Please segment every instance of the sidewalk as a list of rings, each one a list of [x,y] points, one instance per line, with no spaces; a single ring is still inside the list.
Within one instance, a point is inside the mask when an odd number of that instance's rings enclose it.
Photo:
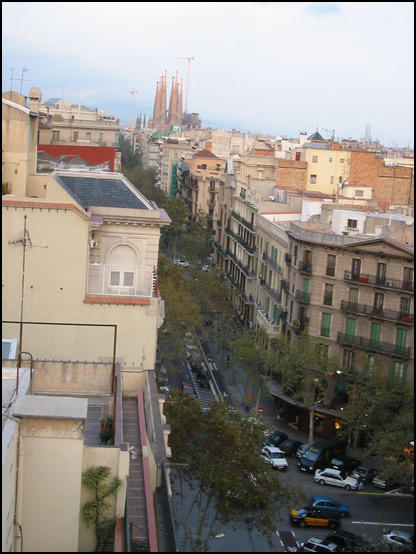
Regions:
[[[232,372],[231,368],[226,368],[225,364],[221,363],[221,352],[215,348],[213,343],[209,340],[210,351],[210,355],[215,361],[225,389],[234,407],[239,410],[242,414],[247,415],[246,407],[249,405],[248,397],[245,392],[244,384],[239,382],[244,379],[240,369],[234,363],[234,373],[236,384],[231,383]],[[308,440],[308,434],[294,427],[282,419],[278,419],[278,406],[272,395],[262,392],[260,405],[263,410],[261,417],[273,427],[283,431],[287,434],[289,438],[297,440],[307,444]],[[377,467],[377,460],[374,458],[365,454],[363,449],[347,447],[347,454],[349,456],[361,460],[362,464],[369,467]],[[320,439],[317,436],[315,440]]]

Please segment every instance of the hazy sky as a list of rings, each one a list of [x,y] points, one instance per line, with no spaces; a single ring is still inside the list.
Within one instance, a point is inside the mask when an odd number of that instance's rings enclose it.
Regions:
[[[13,89],[27,94],[32,86],[39,86],[45,99],[64,96],[69,102],[81,100],[88,107],[105,109],[118,115],[122,123],[129,124],[131,96],[127,91],[135,87],[135,114],[152,112],[157,79],[168,70],[168,91],[176,69],[184,80],[184,102],[188,62],[174,58],[192,56],[188,110],[198,112],[204,125],[235,127],[241,130],[276,135],[297,136],[300,131],[313,132],[317,128],[327,138],[334,128],[336,137],[363,137],[367,123],[371,123],[371,134],[386,144],[413,147],[414,47],[413,2],[168,2],[93,2],[2,2],[2,91],[10,89],[11,68],[13,68]],[[20,82],[23,68],[29,68],[24,74],[26,81]]]

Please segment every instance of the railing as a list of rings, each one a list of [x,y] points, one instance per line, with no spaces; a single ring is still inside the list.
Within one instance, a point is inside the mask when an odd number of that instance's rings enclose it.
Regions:
[[[108,264],[92,263],[88,267],[87,286],[86,294],[90,295],[115,296],[145,298],[150,298],[156,295],[156,272],[153,268],[136,266],[124,266]],[[127,285],[125,281],[126,274],[129,274],[128,280],[132,282]],[[118,273],[118,283],[116,277]],[[113,281],[110,280],[113,276]]]
[[[268,265],[274,269],[281,275],[283,275],[283,271],[281,266],[276,263],[276,262],[265,253],[263,253],[262,258]]]
[[[414,286],[412,282],[394,279],[384,278],[379,278],[375,275],[363,274],[355,274],[346,270],[344,273],[344,281],[346,281],[368,285],[384,288],[391,289],[397,289],[403,291],[414,292]]]
[[[388,309],[379,309],[373,306],[362,304],[354,303],[343,300],[341,302],[341,309],[346,312],[369,316],[376,318],[395,321],[406,324],[414,324],[414,314],[407,313]]]
[[[308,263],[303,262],[299,262],[298,264],[298,268],[299,272],[306,274],[311,274],[312,272],[312,265]]]
[[[279,303],[281,303],[282,295],[277,291],[273,289],[265,282],[262,283],[263,286],[270,295]]]
[[[279,324],[271,323],[267,318],[266,314],[259,308],[257,308],[256,316],[256,320],[259,325],[263,328],[265,329],[268,334],[275,334],[279,333],[279,328],[280,328]]]
[[[296,290],[295,295],[296,298],[299,303],[305,304],[309,304],[310,302],[310,294],[299,290]]]
[[[256,273],[252,270],[250,269],[246,266],[239,260],[237,258],[233,253],[229,252],[229,256],[246,276],[247,278],[251,279],[256,277]]]
[[[300,317],[298,318],[297,318],[293,321],[292,326],[297,334],[300,334],[308,328],[309,321],[309,317]]]
[[[349,335],[342,333],[338,333],[337,338],[337,342],[343,345],[357,346],[366,350],[399,357],[405,359],[410,359],[410,347],[406,347],[389,343],[379,341],[358,336]]]

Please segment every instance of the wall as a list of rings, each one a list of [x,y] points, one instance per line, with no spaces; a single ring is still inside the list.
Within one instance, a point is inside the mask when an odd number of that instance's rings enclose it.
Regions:
[[[78,552],[78,544],[81,478],[83,450],[83,433],[80,421],[37,418],[23,418],[21,424],[21,439],[19,465],[19,494],[22,500],[17,518],[22,525],[24,540],[24,551],[41,552]]]
[[[87,447],[83,449],[82,468],[82,473],[90,467],[99,466],[105,466],[110,468],[110,473],[109,482],[114,476],[120,479],[122,482],[117,494],[107,499],[112,508],[108,512],[110,516],[115,514],[116,519],[124,516],[124,512],[126,493],[126,478],[129,474],[129,451],[121,451],[117,448],[101,447]],[[82,519],[79,511],[79,533],[78,552],[93,552],[95,548],[95,536],[93,527],[88,528]],[[81,486],[80,508],[91,498],[91,494],[86,487]]]
[[[335,194],[337,190],[340,177],[343,181],[347,181],[349,177],[350,157],[350,152],[329,149],[305,148],[305,160],[308,164],[307,179],[306,190],[319,191],[328,194]],[[316,175],[316,183],[310,183],[310,175]],[[315,156],[317,161],[313,162]]]
[[[62,155],[77,155],[89,164],[101,164],[110,161],[110,171],[116,171],[114,166],[116,147],[69,145],[44,144],[40,143],[37,148],[38,152],[43,151],[57,158]]]
[[[11,552],[15,550],[15,535],[18,531],[14,523],[14,515],[16,495],[17,448],[19,437],[19,431],[18,424],[11,420],[6,420],[3,426],[3,441],[5,440],[5,436],[4,432],[7,426],[7,432],[11,434],[7,445],[7,449],[3,447],[2,460],[2,552]]]
[[[286,190],[301,191],[306,189],[307,170],[308,166],[307,162],[289,160],[277,159],[276,186]]]

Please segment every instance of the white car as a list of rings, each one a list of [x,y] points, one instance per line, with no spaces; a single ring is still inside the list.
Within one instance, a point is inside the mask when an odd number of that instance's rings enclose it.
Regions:
[[[189,267],[190,263],[188,261],[184,260],[177,260],[176,263],[176,265],[183,267]]]
[[[348,475],[343,474],[340,470],[330,468],[326,468],[323,470],[316,469],[314,479],[316,481],[321,485],[330,485],[342,487],[346,489],[346,490],[357,489],[359,484],[358,480]]]
[[[386,534],[382,535],[383,541],[398,548],[398,550],[407,551],[414,551],[413,546],[413,542],[412,537],[410,534],[400,530],[395,529]]]
[[[268,447],[263,447],[260,453],[264,460],[268,463],[275,469],[279,470],[284,471],[288,469],[288,464],[283,451],[276,447],[266,446]]]
[[[208,264],[204,264],[203,266],[202,264],[201,270],[205,272],[207,272],[211,269],[210,268]]]

